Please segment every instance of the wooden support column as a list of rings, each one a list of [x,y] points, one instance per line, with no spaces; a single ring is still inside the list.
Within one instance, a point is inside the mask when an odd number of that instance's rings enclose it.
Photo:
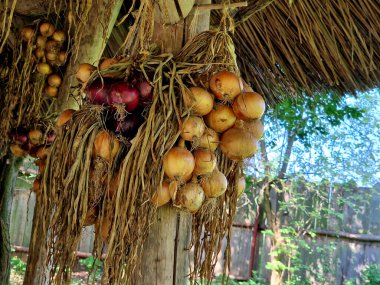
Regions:
[[[77,60],[71,59],[67,67],[59,93],[59,104],[58,108],[61,110],[68,108],[78,109],[78,103],[68,96],[70,92],[70,88],[78,84],[75,77],[76,71],[79,64],[84,62],[93,64],[97,64],[101,57],[112,29],[117,19],[123,0],[115,0],[112,7],[108,7],[111,0],[94,0],[89,14],[88,23],[84,29],[78,54]],[[30,252],[28,259],[27,269],[24,280],[24,285],[31,285],[38,284],[40,285],[47,284],[48,278],[48,271],[45,265],[47,254],[45,243],[48,233],[44,233],[41,226],[39,230],[35,232],[38,236],[32,235],[31,243],[29,248]],[[36,218],[41,210],[39,196],[37,198],[33,221],[33,231],[37,224]],[[34,252],[39,252],[36,268],[32,268],[31,264],[36,263],[30,258],[38,256]],[[104,32],[106,28],[107,38],[103,38]],[[111,10],[106,11],[106,7]]]
[[[170,206],[165,206],[158,209],[155,222],[144,245],[141,264],[139,269],[142,276],[135,284],[138,285],[144,285],[148,284],[153,285],[183,285],[187,284],[187,276],[189,272],[189,253],[188,248],[190,239],[191,225],[191,215],[184,212],[179,212]],[[174,54],[178,53],[187,40],[190,34],[189,26],[194,15],[194,9],[189,16],[175,25],[164,25],[157,22],[155,27],[154,40],[163,52],[170,52]],[[210,15],[209,11],[201,11],[195,16],[195,21],[192,25],[198,33],[209,29]],[[210,4],[211,0],[196,1],[196,4]]]

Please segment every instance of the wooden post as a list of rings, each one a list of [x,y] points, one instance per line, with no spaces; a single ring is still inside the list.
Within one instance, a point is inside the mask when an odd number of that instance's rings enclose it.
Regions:
[[[184,212],[179,212],[170,206],[165,206],[158,209],[155,222],[144,245],[141,263],[139,269],[141,273],[141,278],[134,283],[137,285],[143,285],[147,284],[154,285],[164,285],[168,284],[179,285],[183,285],[187,284],[187,275],[189,271],[189,253],[188,248],[190,239],[191,221],[191,215]],[[189,28],[191,21],[194,17],[190,14],[186,19],[181,21],[174,25],[167,25],[156,23],[154,36],[154,40],[161,48],[162,52],[170,52],[174,54],[178,53],[190,35]],[[195,26],[193,25],[198,33],[209,29],[210,15],[209,11],[201,11],[195,19],[197,21]],[[196,2],[196,4],[210,4],[210,0]]]
[[[115,0],[111,11],[104,11],[110,0],[98,0],[93,2],[89,14],[91,18],[88,22],[81,38],[81,43],[78,55],[77,60],[72,59],[68,64],[59,93],[59,109],[73,108],[78,109],[78,103],[73,98],[69,98],[70,88],[77,84],[75,76],[78,64],[83,62],[97,64],[101,57],[109,36],[115,23],[121,7],[123,0]],[[24,285],[41,284],[46,284],[48,280],[45,263],[47,255],[45,243],[47,234],[42,229],[33,233],[38,233],[38,237],[32,236],[30,247],[30,253],[28,257],[27,269],[24,280]],[[33,230],[37,223],[36,218],[41,210],[39,196],[37,198],[33,221]],[[38,256],[38,261],[35,269],[31,267],[36,261],[31,258]],[[107,38],[103,39],[104,29],[107,29]],[[35,254],[36,251],[40,253],[39,256]]]

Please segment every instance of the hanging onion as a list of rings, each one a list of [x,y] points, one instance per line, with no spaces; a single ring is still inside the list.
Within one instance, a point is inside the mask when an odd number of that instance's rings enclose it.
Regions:
[[[195,166],[195,161],[193,155],[187,149],[182,146],[178,146],[171,149],[164,157],[163,162],[164,171],[167,177],[171,179],[175,179],[182,182],[186,181],[190,179]]]
[[[221,71],[212,76],[210,80],[210,88],[216,97],[221,100],[232,102],[235,97],[241,92],[240,81],[238,76],[231,72],[227,71]]]
[[[50,147],[46,147],[42,146],[43,147],[39,147],[36,153],[36,157],[40,159],[45,160],[48,156],[50,153]]]
[[[106,58],[102,60],[99,66],[100,71],[104,71],[108,69],[113,65],[118,63],[120,61],[115,58]],[[102,76],[106,78],[117,77],[122,75],[124,73],[120,71],[114,71],[116,72],[112,72],[102,73]]]
[[[135,110],[138,106],[139,102],[139,94],[137,90],[138,89],[133,88],[129,83],[125,82],[117,82],[111,86],[109,98],[109,104],[122,104],[124,105],[127,112],[131,112]]]
[[[42,63],[42,62],[37,64],[37,70],[40,74],[47,75],[51,74],[52,73],[52,69],[50,65],[46,63]]]
[[[24,27],[21,31],[21,36],[24,41],[28,42],[33,39],[34,33],[34,29],[30,27]]]
[[[12,144],[10,147],[10,149],[13,155],[17,157],[23,157],[27,155],[27,152],[23,149],[17,144]]]
[[[181,135],[182,139],[186,141],[194,141],[195,139],[199,139],[203,134],[205,129],[205,125],[202,119],[202,118],[194,116],[189,116],[184,122],[182,126]]]
[[[103,130],[99,132],[96,136],[94,143],[93,150],[93,157],[100,157],[108,161],[112,161],[115,157],[119,149],[120,145],[119,141],[113,135],[108,132]]]
[[[110,87],[108,83],[103,81],[99,79],[97,79],[87,86],[86,91],[86,96],[89,101],[93,104],[101,105],[106,104],[108,104],[108,100],[109,90]]]
[[[205,132],[203,134],[200,139],[198,147],[208,149],[212,151],[215,151],[219,144],[219,136],[214,130],[210,128],[206,128]]]
[[[190,88],[184,92],[183,97],[184,103],[187,108],[191,108],[192,113],[196,115],[203,116],[208,114],[212,109],[214,104],[214,100],[212,95],[206,90],[204,88],[198,87],[192,87]]]
[[[250,121],[245,121],[243,125],[243,128],[247,130],[250,133],[257,139],[259,139],[263,137],[264,133],[264,126],[260,120],[261,119],[258,119]]]
[[[59,87],[61,85],[62,81],[61,77],[57,74],[51,74],[50,76],[49,74],[48,80],[48,84],[51,86],[55,87]]]
[[[92,72],[96,70],[96,67],[95,67],[90,64],[86,63],[82,63],[80,64],[79,65],[76,73],[76,77],[79,82],[83,83],[87,82],[90,77],[92,73]]]
[[[153,195],[151,200],[154,206],[158,207],[162,206],[166,204],[170,201],[171,198],[169,190],[169,185],[167,182],[163,181],[162,185],[158,187],[158,188]]]
[[[65,51],[60,51],[58,54],[57,60],[59,65],[60,64],[61,65],[65,63],[67,58],[67,52]]]
[[[245,191],[246,185],[246,180],[244,176],[241,176],[241,177],[237,179],[236,185],[235,188],[236,186],[237,197],[240,197],[243,192]]]
[[[216,166],[217,160],[215,155],[211,150],[205,149],[197,149],[194,153],[195,163],[194,174],[197,175],[203,175],[212,173]]]
[[[250,157],[256,153],[257,149],[257,139],[252,136],[249,132],[243,129],[234,127],[228,130],[222,135],[220,145],[221,151],[229,158],[233,160],[241,160]]]
[[[34,50],[34,54],[37,59],[40,59],[44,57],[45,55],[45,51],[41,48],[37,48]]]
[[[206,116],[205,117],[205,121],[207,125],[208,126],[214,130],[219,133],[221,133],[225,131],[233,126],[236,120],[236,118],[233,112],[232,108],[228,107],[230,106],[219,104],[221,105],[216,105],[212,111]]]
[[[51,23],[45,22],[46,23],[42,23],[39,28],[41,35],[46,36],[44,37],[48,37],[52,36],[55,30],[54,24],[53,26]]]
[[[216,168],[212,173],[213,174],[209,177],[202,179],[201,184],[202,187],[207,198],[215,198],[221,196],[226,191],[228,183],[226,178],[225,175]]]
[[[41,144],[43,141],[43,134],[41,130],[37,129],[33,129],[29,131],[28,135],[29,139],[32,144],[37,145]]]
[[[59,88],[55,87],[49,85],[45,87],[45,94],[50,97],[57,97],[58,95],[58,89]]]
[[[235,100],[233,104],[233,110],[237,118],[244,120],[256,119],[261,117],[265,111],[265,102],[262,96],[255,92],[244,92],[239,95]]]
[[[61,113],[57,119],[56,125],[59,127],[61,127],[67,123],[72,117],[75,112],[75,110],[71,109],[66,109]]]
[[[60,43],[63,43],[66,39],[66,33],[64,31],[60,30],[56,30],[53,34],[52,37],[54,40]]]
[[[205,199],[205,195],[203,190],[201,186],[196,183],[192,182],[190,182],[182,187],[177,193],[177,202],[183,207],[192,213],[195,213],[202,206],[203,202]]]
[[[47,38],[43,36],[39,35],[40,36],[37,36],[36,42],[36,46],[39,48],[44,49],[46,44]]]

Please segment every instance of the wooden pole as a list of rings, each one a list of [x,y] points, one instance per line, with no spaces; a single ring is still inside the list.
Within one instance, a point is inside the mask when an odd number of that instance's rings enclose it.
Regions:
[[[187,284],[187,275],[189,271],[189,252],[188,248],[190,239],[191,221],[191,215],[184,212],[179,212],[170,206],[165,206],[158,209],[155,222],[145,243],[143,249],[142,260],[139,269],[141,273],[141,278],[134,283],[137,285],[162,285],[164,284],[183,285]],[[210,15],[209,11],[203,11],[196,17],[189,16],[175,25],[164,25],[157,22],[155,27],[154,40],[163,52],[170,52],[174,54],[178,53],[188,39],[190,23],[193,19],[197,21],[195,26],[198,33],[209,29]],[[204,1],[197,1],[196,5],[203,4],[210,4],[210,0]]]
[[[74,77],[79,63],[85,62],[95,64],[99,61],[101,57],[109,36],[115,23],[121,7],[123,0],[118,0],[114,1],[111,11],[104,11],[110,0],[95,0],[92,4],[89,14],[92,19],[89,19],[81,38],[81,43],[76,62],[73,58],[68,64],[59,93],[59,109],[73,108],[78,109],[78,103],[69,96],[70,88],[78,83]],[[40,284],[38,285],[46,284],[48,279],[48,273],[45,265],[47,254],[45,243],[46,239],[48,233],[44,233],[42,227],[38,230],[34,229],[38,223],[36,219],[39,217],[39,212],[42,208],[37,206],[40,204],[40,198],[37,196],[36,204],[33,221],[33,233],[30,246],[30,253],[28,257],[27,268],[24,280],[24,285]],[[103,38],[104,32],[106,28],[107,38]],[[38,261],[31,259],[38,257]],[[31,267],[36,263],[36,268]],[[36,252],[40,253],[37,256]]]

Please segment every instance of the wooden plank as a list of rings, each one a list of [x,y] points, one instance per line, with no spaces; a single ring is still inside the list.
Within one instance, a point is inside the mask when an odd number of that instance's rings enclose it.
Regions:
[[[24,236],[22,244],[24,246],[29,246],[30,241],[31,237],[32,226],[33,216],[33,211],[35,206],[36,200],[36,195],[33,193],[32,193],[28,202],[27,207],[27,217],[25,229]],[[28,191],[24,191],[27,192],[29,194],[31,192]],[[29,197],[29,195],[28,195],[28,199]]]

